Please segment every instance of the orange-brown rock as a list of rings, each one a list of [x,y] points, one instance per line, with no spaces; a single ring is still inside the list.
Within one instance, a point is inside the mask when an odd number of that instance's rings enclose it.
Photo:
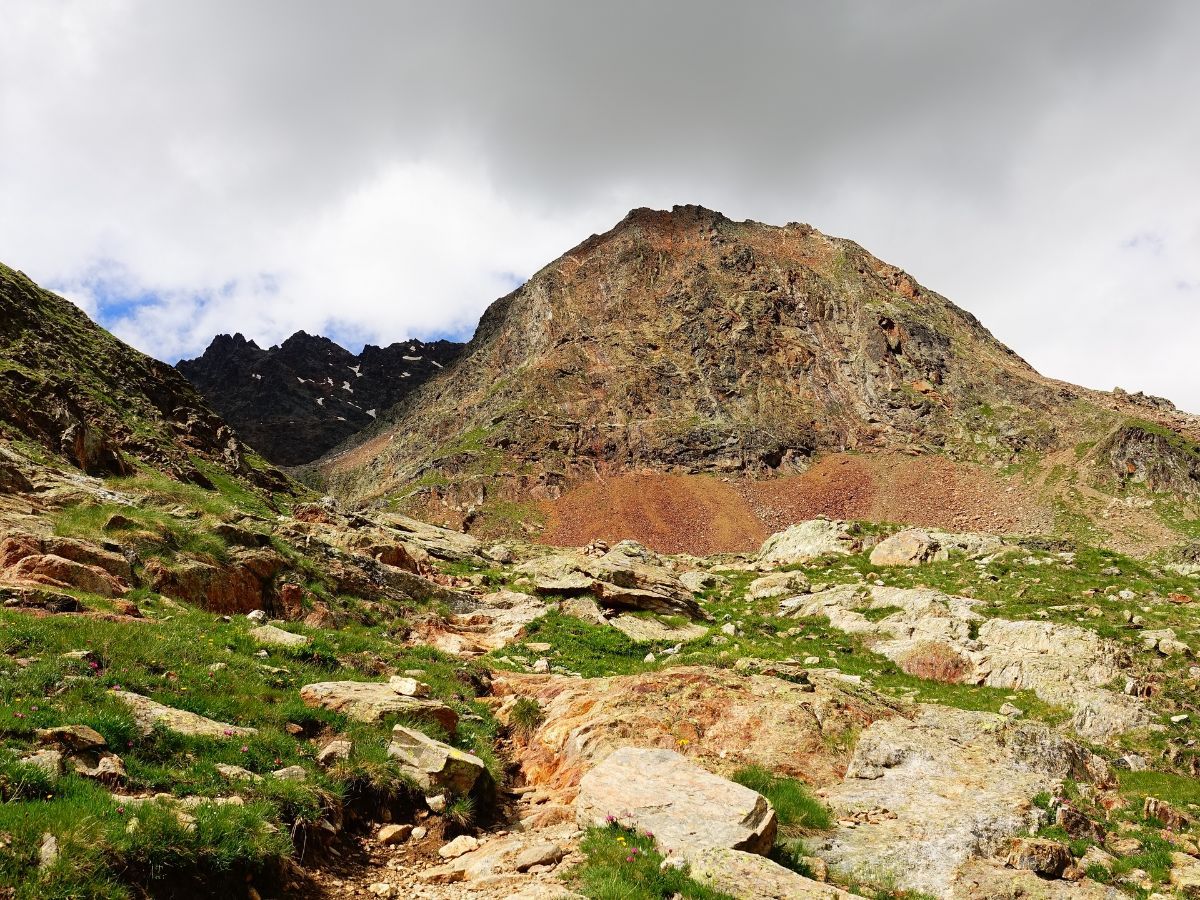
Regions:
[[[832,677],[813,675],[813,685],[800,685],[769,676],[749,675],[707,667],[683,667],[636,675],[588,679],[503,673],[496,676],[492,692],[501,699],[499,714],[502,720],[519,696],[537,700],[544,711],[543,723],[514,751],[527,782],[545,786],[566,801],[572,800],[583,772],[620,746],[669,749],[683,753],[712,771],[724,774],[751,763],[822,786],[838,780],[848,757],[844,751],[830,748],[839,735],[897,713],[895,705]]]
[[[51,554],[38,554],[24,557],[6,570],[5,577],[11,582],[21,584],[33,584],[64,588],[73,588],[107,597],[121,596],[129,590],[128,584],[97,566],[81,563]]]

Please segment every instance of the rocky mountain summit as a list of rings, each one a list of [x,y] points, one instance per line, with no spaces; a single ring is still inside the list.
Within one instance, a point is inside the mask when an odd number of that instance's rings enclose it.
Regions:
[[[809,496],[820,487],[797,479],[833,455],[889,455],[960,464],[978,505],[1006,488],[969,474],[1026,465],[1048,473],[1054,454],[1070,452],[1069,466],[1086,482],[1135,483],[1195,498],[1200,495],[1200,421],[1157,399],[1120,392],[1105,394],[1046,379],[993,337],[972,315],[847,239],[829,237],[807,225],[774,226],[734,221],[699,206],[634,210],[612,230],[580,243],[487,310],[472,341],[445,374],[416,391],[352,445],[321,461],[314,481],[351,502],[388,502],[453,525],[492,531],[506,519],[532,527],[574,506],[549,503],[591,484],[590,506],[605,510],[668,493],[652,482],[622,490],[626,474],[717,475],[747,487],[740,501],[702,489],[695,505],[735,519],[762,520],[764,479],[783,485],[776,493]],[[603,523],[574,528],[569,520],[563,530],[576,538],[611,537]],[[637,515],[649,521],[657,517],[647,505]]]
[[[218,335],[200,358],[177,362],[177,368],[250,445],[275,465],[292,466],[310,462],[341,442],[372,424],[379,414],[393,406],[455,359],[463,345],[443,340],[427,343],[415,339],[382,347],[368,345],[356,356],[325,337],[311,336],[301,330],[277,346],[265,350],[240,335]]]

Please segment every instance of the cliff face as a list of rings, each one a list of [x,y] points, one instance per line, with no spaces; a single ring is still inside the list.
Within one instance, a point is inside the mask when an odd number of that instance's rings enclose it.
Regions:
[[[454,359],[463,345],[445,341],[429,343],[413,340],[382,348],[369,345],[357,356],[326,338],[298,332],[278,346],[265,350],[240,335],[218,335],[200,358],[178,362],[178,368],[250,445],[279,466],[309,463],[351,435],[370,425],[377,417]]]
[[[286,486],[285,478],[251,453],[182,376],[171,367],[139,353],[95,324],[71,302],[40,288],[23,274],[0,264],[0,427],[5,438],[36,447],[92,475],[129,475],[140,462],[187,482],[207,484],[201,463],[209,463],[260,487],[278,489]]]

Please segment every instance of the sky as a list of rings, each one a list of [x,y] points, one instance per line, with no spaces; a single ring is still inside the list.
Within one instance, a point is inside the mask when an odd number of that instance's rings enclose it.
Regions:
[[[240,332],[268,347],[301,328],[348,345],[470,334],[484,307],[590,234],[607,230],[632,207],[699,203],[734,217],[780,224],[797,220],[855,241],[966,308],[1044,374],[1093,387],[1148,391],[1200,412],[1200,39],[1200,2],[1163,0],[934,0],[497,2],[251,0],[0,0],[0,259],[71,299],[132,345],[167,361],[199,354],[216,333]]]

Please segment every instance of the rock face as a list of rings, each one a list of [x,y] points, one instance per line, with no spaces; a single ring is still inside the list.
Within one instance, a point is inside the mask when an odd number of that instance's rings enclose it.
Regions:
[[[652,832],[659,846],[686,856],[705,849],[722,848],[764,854],[773,846],[777,828],[775,813],[768,801],[755,791],[709,773],[674,751],[620,747],[581,779],[576,805],[580,825],[602,825],[614,819],[629,827]]]
[[[177,371],[128,347],[95,324],[74,304],[35,285],[26,275],[0,264],[0,419],[25,439],[89,474],[101,476],[131,474],[136,459],[176,478],[209,487],[213,486],[194,461],[196,457],[247,482],[276,490],[287,489],[282,475],[269,467],[252,465],[244,445]]]
[[[248,443],[276,465],[298,465],[312,461],[354,433],[372,425],[380,415],[451,363],[465,345],[446,341],[427,343],[412,339],[382,348],[368,345],[356,356],[325,337],[311,336],[301,330],[277,346],[264,350],[241,335],[217,335],[201,357],[178,362],[177,368]]]
[[[826,791],[826,798],[841,823],[834,834],[815,843],[813,849],[837,872],[948,897],[960,869],[973,860],[991,857],[1006,848],[1010,840],[1036,824],[1037,812],[1030,801],[1038,792],[1051,791],[1064,779],[1106,784],[1112,779],[1105,763],[1089,751],[1040,724],[1013,724],[999,716],[923,704],[913,719],[895,717],[874,723],[862,733],[843,783]]]

